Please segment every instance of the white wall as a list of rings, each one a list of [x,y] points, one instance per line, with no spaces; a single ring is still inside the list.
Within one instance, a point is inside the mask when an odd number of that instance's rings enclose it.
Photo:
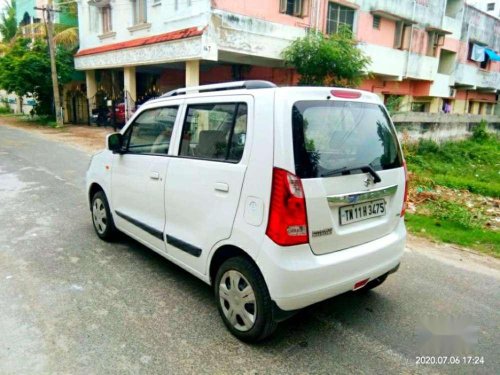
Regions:
[[[100,10],[84,0],[78,0],[79,23],[80,33],[80,49],[91,48],[138,38],[165,33],[186,28],[207,25],[210,8],[210,0],[165,0],[154,2],[154,0],[147,0],[147,21],[150,25],[149,29],[133,30],[128,29],[134,26],[132,0],[111,0],[112,18],[112,31],[116,33],[114,36],[100,40],[99,36],[102,31]]]

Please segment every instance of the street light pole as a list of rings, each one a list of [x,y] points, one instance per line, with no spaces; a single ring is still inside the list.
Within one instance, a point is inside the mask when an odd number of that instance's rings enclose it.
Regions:
[[[51,70],[51,75],[53,90],[55,112],[57,125],[62,127],[63,123],[62,105],[60,97],[57,70],[56,64],[55,47],[53,37],[53,17],[54,13],[59,11],[53,9],[53,0],[48,0],[47,6],[42,8],[34,7],[38,10],[42,10],[44,22],[46,30],[47,40],[49,50]]]

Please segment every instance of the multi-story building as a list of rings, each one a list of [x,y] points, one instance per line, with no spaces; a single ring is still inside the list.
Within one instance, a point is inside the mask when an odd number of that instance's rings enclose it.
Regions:
[[[495,17],[500,18],[500,0],[467,0],[468,4],[477,8]]]
[[[314,28],[328,34],[335,33],[343,23],[352,29],[362,49],[371,57],[370,76],[360,87],[375,92],[386,100],[397,98],[402,110],[436,112],[444,110],[459,113],[492,113],[500,86],[500,21],[460,0],[182,0],[93,0],[78,2],[80,38],[80,49],[75,57],[75,68],[85,71],[87,96],[94,104],[105,99],[125,97],[128,109],[148,98],[176,87],[244,79],[266,79],[282,85],[296,83],[299,77],[294,70],[283,65],[280,52],[294,40]]]
[[[16,0],[16,20],[18,25],[25,26],[31,25],[43,22],[43,12],[41,9],[47,6],[47,1],[43,0]],[[68,12],[63,10],[54,13],[54,23],[70,26],[76,26],[78,22],[75,15]],[[57,2],[54,2],[54,8],[61,10],[56,4],[64,1]],[[29,32],[29,27],[26,27],[24,31]],[[68,4],[68,1],[63,3]]]

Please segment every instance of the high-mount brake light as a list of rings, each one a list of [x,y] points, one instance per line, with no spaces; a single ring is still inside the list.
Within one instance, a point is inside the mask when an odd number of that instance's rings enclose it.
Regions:
[[[283,246],[290,246],[308,243],[308,230],[306,206],[305,198],[301,180],[293,174],[283,169],[273,168],[273,174],[271,199],[268,224],[266,232],[267,236],[277,244]]]
[[[351,90],[339,90],[333,89],[335,90],[331,90],[331,93],[334,97],[346,99],[358,99],[360,98],[362,94],[360,92]]]

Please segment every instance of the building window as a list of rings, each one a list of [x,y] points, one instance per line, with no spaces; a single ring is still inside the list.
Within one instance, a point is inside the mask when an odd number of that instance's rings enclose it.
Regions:
[[[480,62],[480,68],[483,69],[488,70],[489,68],[490,59],[488,54],[485,54],[484,61]]]
[[[429,30],[428,35],[427,56],[436,57],[439,47],[443,46],[444,42],[445,36],[434,31],[430,31]]]
[[[354,22],[354,16],[355,10],[351,8],[335,3],[328,3],[327,22],[327,33],[330,34],[337,33],[342,25],[346,25],[350,30],[353,30]]]
[[[494,11],[495,9],[495,3],[488,3],[487,6],[487,11]]]
[[[135,0],[133,2],[134,25],[145,23],[147,22],[147,0]]]
[[[304,0],[280,0],[280,12],[288,15],[300,17],[304,15]]]
[[[396,23],[395,36],[394,44],[394,48],[399,49],[405,50],[409,49],[409,45],[410,35],[412,31],[412,26],[401,21],[397,21]]]
[[[413,102],[411,105],[411,111],[414,112],[429,112],[430,103],[428,102]]]
[[[108,33],[112,31],[112,22],[111,11],[111,7],[108,6],[106,7],[101,8],[102,31],[103,34]]]
[[[375,15],[373,17],[373,23],[372,25],[374,29],[380,29],[381,17],[376,15]]]

